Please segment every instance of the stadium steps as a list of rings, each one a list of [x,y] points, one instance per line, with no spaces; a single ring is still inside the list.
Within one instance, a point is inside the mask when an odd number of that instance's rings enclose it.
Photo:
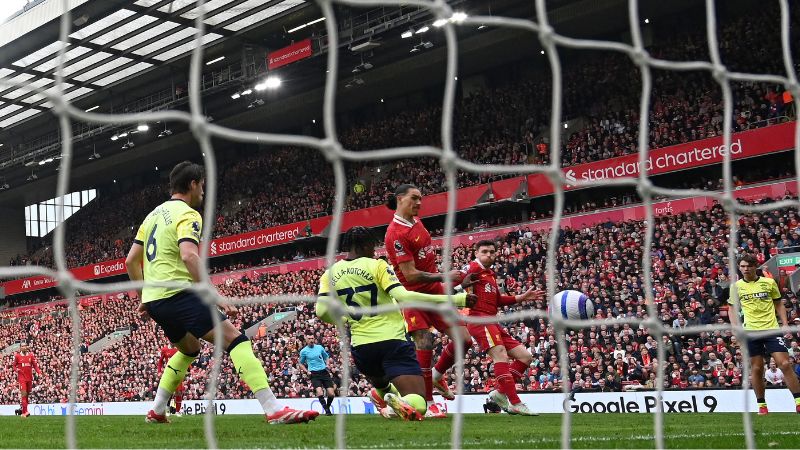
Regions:
[[[283,323],[295,319],[297,315],[297,310],[294,308],[286,308],[288,309],[281,310],[254,324],[245,330],[245,334],[249,339],[259,334],[259,330],[263,325],[265,334],[270,334],[278,330]]]
[[[111,333],[95,342],[91,344],[88,348],[88,353],[97,353],[110,346],[122,339],[131,334],[131,330],[129,326],[124,328],[120,328]]]

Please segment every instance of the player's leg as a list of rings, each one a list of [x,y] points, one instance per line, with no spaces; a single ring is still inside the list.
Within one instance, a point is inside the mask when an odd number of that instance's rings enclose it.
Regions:
[[[764,378],[765,350],[763,339],[748,339],[747,343],[750,356],[751,374],[751,382],[758,404],[759,414],[765,414],[768,412],[765,397],[765,382]]]
[[[432,375],[431,371],[434,345],[434,339],[433,334],[429,331],[430,325],[427,312],[416,310],[403,310],[405,318],[408,332],[413,340],[416,351],[416,355],[425,383],[425,397],[428,402],[433,403],[432,388]]]
[[[242,333],[226,318],[220,313],[222,332],[223,344],[231,359],[238,376],[250,389],[261,405],[268,421],[272,424],[286,424],[307,422],[316,418],[319,413],[315,411],[306,411],[294,410],[287,407],[282,408],[269,386],[266,373],[260,361],[254,354],[250,340]],[[214,330],[210,329],[203,335],[203,339],[213,343],[215,338]],[[208,327],[205,325],[191,324],[189,328],[197,326]],[[207,311],[208,307],[202,306]]]
[[[778,368],[783,372],[784,377],[784,381],[794,398],[797,413],[800,413],[800,383],[794,371],[794,365],[791,360],[787,351],[774,351],[772,355]],[[776,350],[785,349],[782,338],[774,338],[774,344],[773,346]]]
[[[509,364],[509,373],[512,377],[514,382],[519,381],[525,374],[532,360],[532,356],[526,348],[518,341],[511,336],[504,328],[500,328],[503,345],[506,351]],[[524,402],[520,401],[519,403],[513,404],[508,413],[530,416],[534,416],[539,415],[532,411]],[[516,386],[514,386],[515,394],[518,398],[516,391]],[[511,358],[515,359],[512,362]],[[495,371],[497,366],[495,364]]]
[[[415,409],[419,416],[408,417],[409,420],[414,419],[421,420],[427,409],[427,403],[424,399],[425,382],[422,376],[418,375],[399,375],[392,378],[391,383],[399,393],[399,397],[408,405]],[[387,402],[391,407],[391,402]]]
[[[312,373],[311,378],[312,386],[314,387],[316,396],[325,414],[330,414],[328,409],[326,400],[324,394],[323,386],[322,381],[317,374]]]
[[[450,368],[454,366],[456,359],[456,340],[462,341],[462,350],[465,354],[472,344],[470,334],[465,326],[458,326],[448,327],[443,321],[433,324],[439,331],[448,335],[450,339],[448,343],[443,349],[435,366],[432,371],[432,386],[445,398],[449,400],[453,400],[454,396],[446,381],[443,381],[443,376]]]
[[[499,335],[495,335],[498,339],[497,345],[492,346],[488,351],[488,355],[494,361],[493,368],[497,385],[497,391],[504,395],[508,401],[501,401],[494,399],[504,410],[508,411],[511,406],[520,403],[521,401],[517,394],[513,377],[510,372],[510,366],[507,352],[499,338]],[[489,325],[486,329],[492,329],[497,327]]]
[[[332,413],[332,404],[335,398],[335,392],[334,383],[329,374],[323,382],[324,389],[327,396],[327,401],[326,405],[328,413]]]
[[[167,338],[175,345],[178,350],[168,361],[165,366],[159,382],[153,407],[147,416],[146,421],[153,423],[163,423],[168,422],[165,414],[170,400],[177,388],[183,381],[190,365],[199,354],[202,345],[195,336],[186,331],[184,317],[191,319],[194,314],[195,300],[192,295],[179,294],[167,299],[150,302],[145,304],[148,314],[162,329]]]
[[[351,351],[356,368],[367,378],[374,387],[370,392],[369,397],[382,416],[389,418],[390,412],[408,420],[421,420],[427,408],[427,404],[424,399],[425,383],[421,376],[421,371],[416,357],[414,345],[406,341],[389,340],[359,345],[352,347]],[[413,376],[417,378],[417,384],[411,385],[402,377]],[[403,387],[403,391],[399,390],[393,382],[397,378]]]
[[[516,345],[510,346],[505,344],[508,355],[513,361],[510,367],[510,371],[515,380],[518,381],[525,377],[533,358],[530,352],[522,344],[515,340]]]
[[[176,393],[179,387],[183,382],[190,366],[200,353],[201,345],[200,341],[189,333],[185,333],[182,337],[173,342],[176,337],[171,329],[168,336],[178,350],[166,363],[156,392],[156,396],[152,411],[159,418],[164,416],[170,400]],[[178,400],[176,396],[176,411],[179,411]]]
[[[385,341],[383,353],[382,364],[386,379],[390,380],[399,392],[399,399],[391,393],[385,397],[387,402],[398,414],[409,420],[421,420],[428,412],[428,405],[425,399],[426,380],[421,376],[422,372],[417,360],[414,346],[406,341]]]
[[[21,416],[26,418],[29,414],[28,409],[28,405],[29,383],[26,381],[20,381],[20,400]]]

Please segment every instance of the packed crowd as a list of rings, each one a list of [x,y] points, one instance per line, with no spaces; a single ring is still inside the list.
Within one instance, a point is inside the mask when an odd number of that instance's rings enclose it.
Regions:
[[[682,331],[689,325],[726,323],[729,312],[725,302],[730,278],[727,267],[727,217],[719,205],[707,210],[658,218],[655,224],[652,272],[655,304],[659,319],[672,332],[657,343],[645,328],[633,325],[605,325],[568,332],[569,367],[561,368],[553,330],[545,318],[531,318],[507,324],[510,332],[535,355],[530,371],[517,387],[524,391],[555,390],[568,379],[573,390],[620,390],[625,384],[654,387],[658,347],[663,345],[667,356],[665,385],[669,388],[728,388],[742,384],[741,343],[729,332],[716,331],[690,335]],[[124,295],[82,307],[81,376],[77,398],[84,401],[151,399],[159,378],[155,366],[159,347],[167,342],[152,322],[142,322],[135,312],[137,299]],[[622,317],[645,318],[647,311],[641,266],[644,225],[640,220],[561,230],[557,255],[558,289],[576,288],[588,293],[596,305],[597,318]],[[337,330],[315,319],[312,305],[301,303],[292,306],[298,314],[271,332],[255,334],[254,342],[257,354],[265,364],[276,394],[282,397],[310,397],[310,380],[296,365],[304,334],[312,334],[333,355],[333,377],[341,379],[341,363]],[[45,372],[33,392],[37,402],[66,400],[71,341],[70,322],[64,306],[52,306],[41,315],[21,317],[0,327],[0,347],[4,348],[23,338],[29,341]],[[530,286],[544,287],[546,237],[522,227],[498,239],[499,255],[495,268],[504,290],[517,293]],[[739,252],[751,253],[763,262],[780,247],[800,245],[800,214],[794,209],[742,215],[739,220]],[[230,279],[216,287],[222,295],[238,298],[271,295],[314,295],[322,271],[302,271]],[[489,360],[474,346],[467,352],[463,383],[466,392],[483,392],[493,385]],[[192,368],[187,381],[187,398],[201,398],[211,358],[211,348],[207,346]],[[244,330],[289,304],[245,304],[233,324]],[[240,398],[249,394],[238,381],[226,356],[220,381],[219,397]],[[0,365],[0,402],[13,403],[17,396],[11,364]],[[88,352],[90,344],[119,329],[129,329],[131,334],[97,353]],[[791,322],[800,322],[800,302],[784,285],[784,300]],[[474,257],[471,247],[461,246],[453,250],[454,265],[464,264]],[[352,395],[366,394],[367,382],[356,373],[348,392]],[[539,301],[506,308],[505,312],[520,310],[546,310],[546,303]],[[792,336],[790,353],[800,362],[800,336]],[[446,344],[446,337],[439,337],[438,344]],[[451,383],[455,383],[455,374],[449,374]]]
[[[251,152],[222,165],[214,236],[225,236],[287,223],[305,221],[331,212],[333,193],[332,172],[327,161],[316,150],[285,148]],[[564,118],[582,118],[583,125],[566,138],[562,163],[567,166],[636,152],[638,130],[639,73],[625,56],[603,54],[575,55],[566,61],[564,73]],[[548,163],[549,146],[539,137],[549,122],[549,94],[552,86],[547,72],[538,73],[473,91],[457,102],[454,119],[456,148],[462,157],[473,162],[497,164]],[[720,90],[709,74],[655,70],[650,118],[650,148],[656,148],[719,135],[722,127],[722,104]],[[73,267],[124,256],[141,217],[165,197],[166,188],[158,183],[132,194],[102,195],[68,220],[68,266]],[[779,42],[779,28],[774,25],[778,5],[770,4],[753,13],[741,12],[730,20],[721,20],[720,37],[722,57],[731,70],[783,73]],[[429,107],[357,120],[341,131],[340,139],[346,148],[357,150],[413,145],[439,145],[441,108],[437,103]],[[401,182],[413,182],[427,194],[442,191],[446,184],[436,158],[421,158],[413,160],[400,159],[379,173],[380,166],[362,162],[347,165],[348,186],[363,188],[349,194],[346,206],[348,210],[383,204],[387,192]],[[790,110],[791,101],[779,86],[733,82],[735,131],[772,124],[782,117],[795,114]],[[703,28],[687,23],[669,28],[667,37],[658,37],[648,51],[657,57],[673,60],[709,60]],[[11,264],[39,264],[52,266],[52,250],[46,247],[12,260]],[[458,172],[458,185],[464,187],[495,179],[492,175]],[[800,10],[793,7],[791,21],[797,24]],[[123,201],[127,207],[115,208]],[[800,26],[792,26],[793,34]]]

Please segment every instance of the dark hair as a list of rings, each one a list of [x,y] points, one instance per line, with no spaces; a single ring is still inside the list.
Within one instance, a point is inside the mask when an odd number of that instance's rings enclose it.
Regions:
[[[411,184],[401,184],[395,189],[394,194],[390,195],[385,205],[391,210],[397,210],[397,197],[401,195],[405,195],[409,190],[414,189],[418,189],[417,187]]]
[[[175,166],[170,173],[170,190],[172,194],[178,193],[183,194],[187,193],[190,189],[191,183],[193,180],[199,182],[205,178],[204,170],[203,166],[187,161],[183,161]]]
[[[757,260],[753,255],[749,254],[746,254],[739,259],[740,264],[741,262],[745,262],[749,264],[750,265],[755,266],[759,265]]]
[[[494,248],[497,249],[497,246],[493,240],[484,239],[479,241],[475,244],[475,250],[477,250],[481,247],[488,246],[496,247]]]
[[[358,248],[363,248],[374,244],[378,241],[375,236],[368,228],[361,226],[355,226],[345,233],[342,240],[342,246],[343,250],[347,251]]]

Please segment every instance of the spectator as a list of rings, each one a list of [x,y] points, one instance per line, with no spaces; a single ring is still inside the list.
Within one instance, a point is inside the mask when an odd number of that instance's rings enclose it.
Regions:
[[[768,386],[782,387],[784,383],[783,373],[777,369],[775,362],[770,362],[769,367],[767,371],[765,371],[765,379],[767,382]]]

